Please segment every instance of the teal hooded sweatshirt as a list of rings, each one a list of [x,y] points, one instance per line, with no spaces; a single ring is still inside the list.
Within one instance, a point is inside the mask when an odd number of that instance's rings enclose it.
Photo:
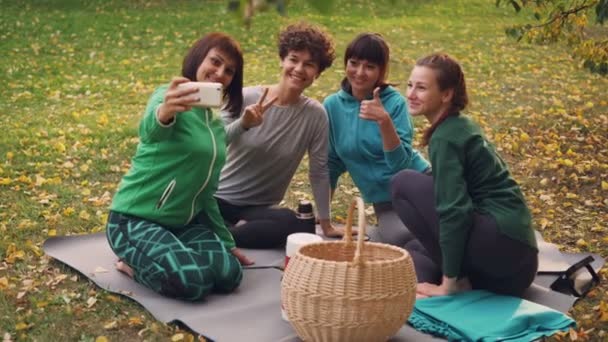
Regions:
[[[355,184],[359,189],[365,201],[369,203],[390,202],[390,180],[393,175],[404,169],[411,169],[422,172],[429,168],[429,164],[412,146],[412,141],[414,130],[404,97],[394,87],[388,86],[380,92],[380,98],[386,111],[390,115],[401,141],[400,145],[390,151],[384,151],[379,125],[373,121],[362,119],[359,116],[361,102],[343,89],[327,97],[323,103],[329,118],[330,141],[328,161],[332,190],[336,188],[338,179],[344,172],[349,172]]]
[[[129,171],[123,178],[111,205],[111,210],[139,217],[165,226],[171,230],[177,230],[191,223],[196,215],[202,214],[206,217],[205,221],[229,249],[235,247],[234,239],[226,227],[214,195],[218,186],[220,172],[225,162],[226,154],[224,127],[220,119],[214,117],[211,109],[194,107],[189,111],[178,113],[171,124],[163,125],[156,119],[156,112],[163,100],[168,84],[158,88],[151,97],[139,126],[139,143]]]

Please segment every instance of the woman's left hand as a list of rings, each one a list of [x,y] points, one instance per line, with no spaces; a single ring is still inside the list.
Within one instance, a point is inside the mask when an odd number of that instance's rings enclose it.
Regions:
[[[326,237],[335,238],[339,238],[343,237],[345,232],[344,228],[337,227],[333,225],[329,219],[323,219],[325,220],[320,220],[320,225],[322,229],[323,233]],[[357,229],[354,227],[352,227],[351,235],[357,235],[358,233]]]
[[[231,252],[237,259],[240,263],[241,265],[246,266],[254,264],[255,262],[240,251],[240,249],[235,247],[235,248],[232,249]]]
[[[386,111],[384,107],[380,98],[380,88],[378,87],[373,90],[373,100],[365,100],[361,101],[360,112],[359,117],[363,119],[377,122],[379,124],[386,120],[390,120],[390,116]]]
[[[449,295],[471,290],[472,288],[468,278],[463,278],[459,279],[455,278],[449,278],[444,276],[441,285],[437,285],[429,283],[421,283],[417,285],[417,298],[431,297],[438,296],[442,296]]]

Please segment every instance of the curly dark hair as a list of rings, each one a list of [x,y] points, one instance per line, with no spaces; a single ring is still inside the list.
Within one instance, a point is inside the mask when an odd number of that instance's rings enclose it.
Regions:
[[[319,74],[332,65],[335,58],[335,49],[333,41],[330,35],[318,27],[304,22],[287,26],[279,35],[278,39],[279,55],[282,61],[290,51],[300,51],[307,50],[313,59],[318,64],[319,70]]]

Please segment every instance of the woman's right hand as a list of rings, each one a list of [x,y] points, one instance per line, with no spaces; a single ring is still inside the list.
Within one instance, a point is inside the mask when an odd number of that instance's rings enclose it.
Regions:
[[[172,122],[177,113],[186,111],[191,109],[190,103],[196,102],[198,99],[197,95],[193,95],[199,91],[195,88],[179,88],[177,85],[191,81],[184,77],[176,77],[173,78],[165,95],[164,100],[158,109],[157,113],[157,117],[160,122],[164,124],[168,124]]]
[[[253,127],[259,126],[263,121],[263,115],[266,110],[277,100],[276,96],[264,104],[264,101],[268,93],[268,88],[264,88],[262,95],[257,102],[246,107],[243,114],[241,118],[241,124],[244,129],[249,129]]]
[[[253,259],[248,258],[244,253],[242,253],[240,249],[235,247],[236,248],[231,249],[231,254],[233,254],[237,259],[242,266],[246,266],[251,265],[255,263]]]

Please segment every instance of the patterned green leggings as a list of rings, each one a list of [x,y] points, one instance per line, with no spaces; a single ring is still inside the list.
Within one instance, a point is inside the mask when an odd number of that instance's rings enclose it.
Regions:
[[[161,225],[139,218],[110,211],[106,233],[110,246],[116,255],[133,269],[135,280],[157,292],[167,296],[189,300],[201,300],[212,291],[229,292],[238,287],[242,278],[242,269],[239,262],[225,247],[216,235],[202,224],[194,223],[172,232]]]

